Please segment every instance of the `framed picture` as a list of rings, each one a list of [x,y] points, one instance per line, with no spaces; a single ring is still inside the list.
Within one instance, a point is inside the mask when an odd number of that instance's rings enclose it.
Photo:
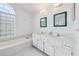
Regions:
[[[64,12],[59,13],[55,14],[54,15],[54,27],[63,27],[67,26],[67,12],[66,11]]]
[[[47,17],[42,17],[44,18],[40,18],[40,27],[47,27]]]

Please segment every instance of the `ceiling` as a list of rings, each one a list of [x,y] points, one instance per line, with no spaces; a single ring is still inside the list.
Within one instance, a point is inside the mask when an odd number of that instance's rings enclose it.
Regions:
[[[50,7],[51,3],[17,3],[17,5],[23,8],[29,12],[32,13],[39,12],[41,8],[42,9],[46,9]]]

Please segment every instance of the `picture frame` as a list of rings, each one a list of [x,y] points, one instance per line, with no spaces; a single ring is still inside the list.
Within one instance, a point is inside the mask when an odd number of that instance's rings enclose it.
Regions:
[[[66,27],[67,25],[67,11],[63,12],[55,14],[54,15],[54,27]]]
[[[40,27],[47,27],[47,17],[42,17],[44,18],[40,18]]]

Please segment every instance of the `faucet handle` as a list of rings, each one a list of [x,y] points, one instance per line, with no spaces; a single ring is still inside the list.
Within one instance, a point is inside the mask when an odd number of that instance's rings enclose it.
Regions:
[[[60,35],[61,34],[57,33],[57,36],[60,37]]]
[[[50,32],[49,31],[49,35],[52,35],[54,33]]]

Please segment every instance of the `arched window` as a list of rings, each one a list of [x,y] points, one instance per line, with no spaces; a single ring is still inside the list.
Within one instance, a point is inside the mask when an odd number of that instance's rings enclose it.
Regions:
[[[0,3],[0,12],[3,12],[15,15],[15,12],[13,8],[9,5],[8,4]]]
[[[16,26],[15,17],[15,12],[13,8],[9,5],[4,3],[0,3],[0,37],[3,36],[9,36],[13,35],[11,36],[15,35]]]

